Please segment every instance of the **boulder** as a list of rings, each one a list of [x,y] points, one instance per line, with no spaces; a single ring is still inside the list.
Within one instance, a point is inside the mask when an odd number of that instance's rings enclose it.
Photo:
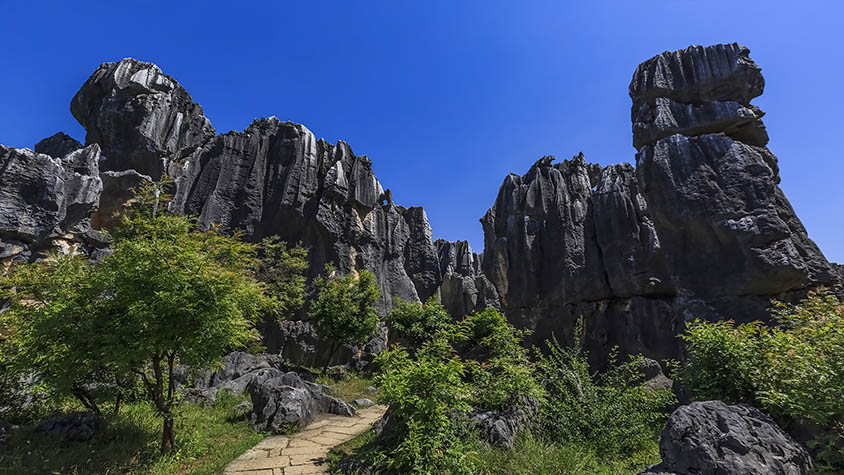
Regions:
[[[91,412],[76,412],[72,414],[53,416],[40,423],[35,429],[35,433],[40,433],[51,437],[60,438],[72,442],[85,442],[91,439],[99,429],[103,427],[104,423],[103,419],[99,416]]]
[[[812,468],[812,461],[806,450],[759,410],[747,405],[728,405],[720,401],[693,402],[677,409],[671,415],[661,435],[659,444],[662,462],[642,472],[643,475],[806,475]]]
[[[328,413],[349,416],[356,414],[355,409],[339,399],[325,394],[321,385],[304,381],[294,372],[285,373],[273,368],[258,370],[247,386],[253,404],[252,425],[255,430],[282,431],[292,427],[303,427],[312,421],[315,416],[321,413]]]
[[[512,449],[518,435],[522,429],[529,427],[538,410],[538,402],[534,400],[521,401],[508,408],[477,413],[471,417],[470,424],[477,432],[481,439],[492,446],[504,449]]]

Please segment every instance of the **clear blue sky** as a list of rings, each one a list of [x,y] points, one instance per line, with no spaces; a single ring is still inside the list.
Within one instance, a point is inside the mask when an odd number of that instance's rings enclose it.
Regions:
[[[523,174],[538,157],[552,153],[561,160],[582,151],[589,160],[605,164],[634,161],[627,90],[635,65],[661,52],[701,44],[738,41],[748,46],[766,76],[766,92],[754,102],[765,110],[771,150],[780,158],[782,185],[806,227],[829,259],[844,263],[844,169],[842,158],[844,95],[840,92],[844,66],[844,7],[841,2],[712,0],[706,1],[441,1],[231,2],[135,1],[61,2],[0,0],[0,143],[26,148],[61,129],[82,141],[85,134],[69,113],[69,100],[100,63],[128,57],[154,62],[184,85],[220,132],[245,128],[253,118],[273,115],[307,125],[319,138],[348,141],[356,153],[371,156],[376,174],[400,204],[425,206],[436,237],[469,240],[477,252],[484,247],[479,219],[493,202],[502,179],[510,172]]]

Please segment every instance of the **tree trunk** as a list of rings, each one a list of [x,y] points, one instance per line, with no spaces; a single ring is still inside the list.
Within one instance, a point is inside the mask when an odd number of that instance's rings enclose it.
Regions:
[[[164,417],[163,424],[162,441],[161,450],[162,454],[166,454],[170,452],[174,447],[174,419],[172,414],[165,414]]]
[[[332,344],[330,352],[323,368],[322,369],[322,374],[325,375],[330,364],[338,347],[339,346],[337,342],[332,342]]]

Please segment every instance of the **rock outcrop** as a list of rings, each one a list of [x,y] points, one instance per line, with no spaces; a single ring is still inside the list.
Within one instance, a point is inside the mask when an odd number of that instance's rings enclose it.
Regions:
[[[69,414],[53,416],[40,423],[34,430],[35,433],[41,433],[51,437],[60,438],[70,442],[87,442],[103,427],[105,422],[100,416],[90,412],[77,412]]]
[[[585,318],[589,353],[598,363],[612,346],[658,359],[680,356],[677,336],[690,318],[750,320],[766,317],[770,298],[792,299],[813,287],[841,282],[844,271],[828,262],[807,234],[779,186],[777,159],[768,148],[762,110],[749,102],[763,92],[764,78],[745,47],[733,43],[663,53],[639,65],[630,84],[636,167],[625,163],[603,167],[588,163],[582,154],[554,165],[552,156],[539,159],[524,176],[507,176],[493,205],[482,219],[486,252],[474,255],[466,242],[435,241],[423,208],[398,206],[376,178],[368,157],[355,155],[347,143],[318,140],[305,126],[272,118],[256,119],[248,128],[219,135],[185,89],[155,65],[131,59],[101,65],[73,98],[70,110],[87,131],[86,147],[61,132],[38,143],[33,151],[0,146],[0,261],[33,260],[48,248],[96,255],[108,243],[96,230],[112,227],[115,213],[132,199],[131,189],[167,174],[175,180],[171,211],[198,215],[201,227],[220,225],[225,231],[241,230],[253,241],[273,235],[309,249],[308,279],[314,279],[330,261],[343,273],[373,271],[380,289],[379,312],[384,315],[398,298],[415,302],[437,296],[456,317],[490,307],[500,308],[517,326],[534,330],[532,344],[554,335],[563,343],[570,338],[578,316]],[[281,327],[267,324],[264,341],[269,350],[308,364],[322,361],[325,351],[303,313]],[[366,347],[344,350],[342,358],[362,364],[386,344],[383,330]]]
[[[106,245],[105,239],[89,227],[89,217],[98,205],[103,183],[98,174],[99,145],[93,144],[87,147],[72,151],[59,158],[25,149],[18,149],[0,145],[0,241],[0,260],[5,262],[34,259],[41,251],[58,248],[67,252],[77,252],[91,253],[95,249]]]
[[[434,242],[437,250],[439,265],[439,273],[442,277],[442,282],[439,289],[441,303],[451,315],[457,317],[474,313],[488,307],[499,308],[500,305],[496,289],[488,279],[482,274],[482,266],[483,254],[474,254],[467,240],[453,242],[440,239]]]
[[[759,410],[747,405],[727,405],[720,401],[705,401],[679,407],[673,412],[661,434],[659,445],[662,462],[642,472],[641,475],[710,475],[731,474],[754,475],[803,475],[811,472],[812,462],[806,450]]]
[[[274,368],[258,370],[247,386],[253,405],[252,423],[254,430],[283,431],[293,427],[305,427],[317,414],[324,413],[351,416],[356,413],[355,409],[339,399],[325,394],[321,385],[302,380],[300,376],[293,372],[285,373]]]
[[[638,66],[630,86],[636,167],[624,163],[605,167],[600,173],[581,156],[555,165],[550,157],[541,158],[524,176],[508,175],[493,206],[481,220],[485,235],[483,271],[498,290],[503,310],[515,324],[536,330],[534,337],[539,342],[552,334],[567,339],[578,316],[585,317],[588,347],[597,361],[615,344],[623,351],[661,358],[681,356],[675,336],[691,318],[751,320],[766,318],[770,298],[795,298],[811,286],[836,284],[841,279],[807,234],[779,186],[777,159],[766,146],[769,137],[761,120],[763,112],[749,101],[763,92],[764,78],[745,47],[733,44],[697,47],[661,54]]]
[[[163,73],[156,65],[128,58],[118,62],[103,63],[92,75],[72,99],[70,108],[73,115],[86,130],[86,144],[99,144],[104,155],[102,170],[107,171],[123,171],[131,169],[158,180],[166,167],[166,161],[183,150],[193,148],[216,135],[214,130],[199,104],[195,103],[185,89],[171,77]]]

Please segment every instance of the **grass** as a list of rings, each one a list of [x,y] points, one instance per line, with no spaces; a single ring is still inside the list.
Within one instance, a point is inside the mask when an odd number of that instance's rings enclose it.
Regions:
[[[504,450],[491,447],[478,441],[470,455],[477,468],[475,472],[479,475],[605,475],[636,474],[646,467],[659,462],[660,458],[656,442],[627,459],[608,459],[599,457],[593,449],[581,445],[571,444],[563,445],[545,442],[534,437],[528,432],[518,438],[513,450]],[[352,457],[364,460],[377,459],[379,449],[375,444],[375,431],[370,431],[332,449],[328,458],[330,468],[335,469],[342,460]]]
[[[354,373],[344,372],[345,373],[324,375],[317,378],[317,383],[332,387],[335,391],[332,395],[352,404],[354,400],[364,398],[374,400],[376,395],[366,392],[366,388],[375,385],[374,380]]]
[[[519,437],[513,450],[501,450],[479,444],[475,454],[478,469],[477,473],[483,475],[497,475],[505,473],[509,475],[600,475],[635,474],[648,466],[660,462],[658,447],[656,442],[627,459],[607,459],[599,457],[593,449],[582,445],[570,444],[563,445],[545,442],[533,437],[529,432]]]
[[[68,443],[33,433],[34,426],[25,426],[14,432],[6,452],[0,458],[0,474],[21,474],[25,473],[82,475],[87,474],[182,474],[205,475],[220,473],[228,463],[259,442],[266,434],[256,433],[248,424],[248,412],[234,408],[245,398],[219,395],[215,407],[202,407],[186,403],[180,408],[176,421],[176,452],[163,458],[158,451],[161,426],[161,422],[150,403],[136,402],[126,404],[118,415],[88,443]]]

